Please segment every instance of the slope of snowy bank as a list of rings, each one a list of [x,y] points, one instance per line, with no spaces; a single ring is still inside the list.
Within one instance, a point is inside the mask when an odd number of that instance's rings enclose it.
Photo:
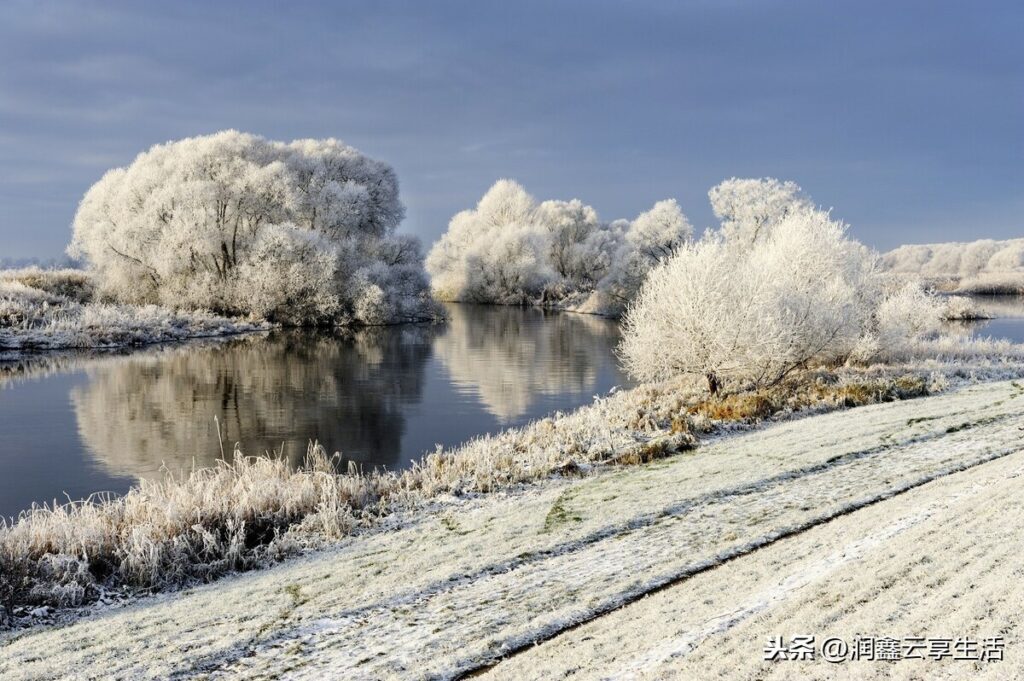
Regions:
[[[637,678],[682,679],[715,678],[749,681],[767,679],[1021,679],[1024,657],[1019,649],[1021,620],[1018,556],[1023,550],[1024,507],[1020,502],[1024,452],[1020,451],[935,481],[781,541],[679,583],[575,629],[497,665],[483,679],[595,678]],[[876,657],[851,660],[857,640],[883,639],[949,641],[952,654],[936,662],[933,645],[925,644],[915,650],[900,646],[901,659],[887,663]],[[815,658],[764,660],[764,650],[780,635],[788,645],[797,634],[815,636]],[[822,657],[822,643],[831,638],[844,642],[831,653],[845,652],[841,660],[830,661]],[[979,660],[986,650],[1003,649],[1002,659]],[[974,641],[973,660],[953,658],[971,652],[969,641]]]
[[[1024,388],[1013,381],[968,387],[935,397],[877,405],[802,419],[711,442],[695,451],[643,466],[605,469],[592,476],[555,478],[533,486],[473,499],[443,498],[430,513],[396,523],[392,531],[349,538],[339,546],[270,569],[96,615],[66,627],[9,634],[0,652],[0,677],[38,679],[97,674],[138,678],[183,678],[206,672],[245,678],[389,678],[448,677],[484,666],[513,651],[629,602],[650,590],[702,573],[709,576],[775,549],[784,536],[802,537],[842,522],[864,531],[885,503],[886,515],[906,512],[906,502],[936,484],[970,495],[978,483],[974,476],[988,460],[1021,463]],[[936,555],[942,570],[955,571],[961,563],[953,551]],[[520,678],[538,674],[545,662],[529,667],[528,654],[502,664],[528,664]],[[883,552],[874,554],[876,572],[900,565]],[[958,549],[973,550],[980,538],[960,535]],[[831,544],[811,551],[815,560],[836,550]],[[585,678],[594,674],[578,659],[575,671]],[[759,647],[747,656],[760,660]],[[751,590],[736,590],[738,600]]]

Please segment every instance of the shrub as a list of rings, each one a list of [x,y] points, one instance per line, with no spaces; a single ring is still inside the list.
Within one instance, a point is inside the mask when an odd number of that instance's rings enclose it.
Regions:
[[[1024,266],[1016,271],[981,273],[977,275],[960,279],[955,288],[957,292],[982,295],[1024,295]]]
[[[24,269],[0,271],[0,282],[15,282],[30,288],[45,292],[55,299],[66,299],[80,303],[86,303],[92,300],[95,288],[92,279],[87,272],[75,269],[42,269],[38,267],[29,267]]]
[[[625,317],[621,356],[628,370],[640,380],[660,380],[685,373],[705,377],[712,392],[716,392],[723,382],[744,383],[757,387],[775,385],[792,372],[815,362],[837,361],[851,352],[869,323],[879,288],[874,256],[860,244],[845,237],[846,227],[824,212],[802,206],[791,210],[751,241],[749,230],[724,230],[684,247],[651,273]]]
[[[68,273],[41,272],[41,277],[20,277],[17,272],[0,272],[0,353],[46,350],[65,348],[90,348],[148,344],[194,337],[254,331],[267,325],[240,320],[232,320],[203,311],[177,311],[155,305],[131,306],[114,304],[78,302],[76,298],[87,298],[91,289],[87,276],[72,271]],[[22,280],[40,284],[43,288],[26,285]]]
[[[886,352],[905,351],[908,346],[926,337],[935,335],[939,331],[944,311],[944,304],[936,295],[926,292],[917,282],[911,282],[883,298],[875,314],[875,333],[880,347]]]
[[[951,321],[965,321],[987,319],[992,317],[980,308],[973,300],[965,296],[960,296],[952,295],[945,298],[944,309],[942,315],[943,319]]]

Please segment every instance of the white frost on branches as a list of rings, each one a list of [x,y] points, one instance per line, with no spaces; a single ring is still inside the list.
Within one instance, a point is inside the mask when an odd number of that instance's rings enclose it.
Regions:
[[[943,300],[933,293],[925,291],[918,282],[910,282],[885,297],[879,305],[876,313],[877,337],[879,347],[890,353],[903,351],[916,340],[936,333],[940,330],[941,322],[946,315],[946,306]]]
[[[792,181],[782,181],[772,178],[742,179],[735,177],[724,181],[710,190],[708,194],[712,209],[721,222],[721,229],[724,236],[733,241],[752,244],[767,236],[773,226],[795,211],[815,207],[803,194],[800,187]]]
[[[405,212],[398,195],[398,181],[391,167],[333,139],[276,142],[232,130],[158,145],[139,155],[130,166],[110,171],[87,192],[76,215],[70,254],[87,259],[104,299],[133,304],[158,303],[178,308],[207,309],[226,314],[249,314],[284,323],[388,323],[425,317],[428,285],[418,242],[394,233]]]
[[[674,200],[662,201],[633,221],[601,222],[595,210],[578,200],[566,201],[549,200],[539,204],[518,182],[500,179],[481,199],[476,208],[461,212],[452,218],[447,232],[428,254],[426,264],[436,296],[444,300],[505,304],[543,303],[585,307],[589,311],[617,314],[635,293],[650,267],[692,238],[693,229]]]
[[[776,384],[794,372],[816,365],[841,363],[853,357],[864,361],[907,350],[908,346],[937,332],[944,307],[914,284],[889,293],[875,253],[847,236],[847,226],[811,204],[791,181],[731,179],[712,189],[709,195],[723,226],[695,243],[686,244],[651,272],[626,314],[620,354],[627,369],[640,380],[660,380],[682,374],[703,377],[713,393],[725,384],[761,387]]]

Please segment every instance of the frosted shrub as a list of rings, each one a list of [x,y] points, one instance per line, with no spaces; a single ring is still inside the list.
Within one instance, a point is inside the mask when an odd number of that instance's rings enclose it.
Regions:
[[[717,387],[717,376],[729,371],[725,364],[732,359],[734,346],[721,332],[728,326],[731,334],[737,336],[754,323],[743,300],[752,282],[751,278],[735,276],[738,267],[724,240],[720,238],[706,237],[700,241],[682,248],[667,262],[652,272],[625,316],[623,324],[623,339],[620,349],[623,362],[630,373],[642,380],[655,380],[680,374],[703,374]]]
[[[75,217],[73,242],[68,252],[86,259],[103,296],[120,303],[159,303],[175,307],[257,315],[271,320],[297,324],[348,322],[370,323],[356,308],[366,285],[382,287],[389,308],[373,310],[375,324],[429,315],[426,284],[418,242],[393,234],[404,214],[393,169],[335,140],[301,140],[283,144],[233,130],[156,146],[138,156],[130,166],[110,171],[87,192]],[[370,279],[355,274],[380,264],[420,269],[420,276]]]
[[[674,200],[662,201],[632,222],[622,220],[603,224],[594,209],[578,200],[537,202],[516,182],[501,179],[483,196],[475,209],[461,212],[452,218],[447,231],[429,253],[426,262],[435,295],[441,299],[503,304],[562,304],[574,307],[581,304],[590,311],[616,315],[633,296],[649,269],[678,245],[691,239],[693,230]]]
[[[919,283],[911,282],[883,299],[876,312],[877,335],[880,348],[887,352],[894,352],[904,350],[915,342],[934,335],[939,331],[945,308],[943,302],[935,295],[924,291]]]
[[[386,322],[388,313],[386,294],[380,286],[371,283],[361,288],[359,296],[356,300],[354,309],[356,316],[370,324],[381,324]]]
[[[25,352],[63,348],[90,348],[148,344],[201,336],[219,335],[257,330],[267,325],[243,320],[232,320],[203,311],[177,311],[154,305],[132,306],[91,302],[83,303],[77,299],[90,295],[91,285],[83,273],[49,273],[26,279],[47,287],[46,291],[27,285],[9,272],[0,272],[0,352],[6,360],[9,352],[19,355]],[[47,290],[67,292],[67,297]]]
[[[875,258],[865,247],[845,237],[846,226],[831,219],[827,213],[801,205],[787,210],[785,216],[773,222],[753,221],[762,227],[754,239],[749,229],[725,229],[679,249],[672,257],[652,271],[626,315],[620,353],[629,372],[643,380],[657,380],[685,374],[704,377],[713,393],[725,382],[763,386],[777,384],[790,373],[811,363],[839,360],[852,351],[870,320],[878,294]]]
[[[626,242],[639,254],[653,262],[670,256],[678,245],[691,240],[693,235],[693,228],[674,199],[660,201],[650,210],[638,216],[625,233]]]
[[[963,293],[983,295],[1024,295],[1024,267],[1017,270],[1004,272],[984,272],[974,276],[962,278],[957,285],[956,290]]]
[[[991,317],[985,312],[971,299],[965,296],[958,296],[954,295],[946,297],[942,316],[944,320],[956,321],[986,319]]]
[[[708,194],[722,226],[697,243],[685,245],[650,274],[626,315],[620,353],[629,372],[643,380],[657,380],[679,375],[702,376],[713,393],[724,384],[759,387],[775,385],[795,372],[821,365],[931,358],[961,358],[991,356],[1007,350],[997,344],[940,335],[942,319],[969,315],[965,300],[951,299],[947,304],[920,286],[882,272],[878,256],[846,235],[846,227],[812,205],[795,184],[772,179],[742,180],[733,178],[712,189]],[[926,247],[907,247],[895,252],[908,269],[923,269],[937,259],[948,260],[933,271],[976,271],[982,262],[992,263],[992,253],[1003,253],[1008,259],[1013,247],[981,243],[931,250]]]

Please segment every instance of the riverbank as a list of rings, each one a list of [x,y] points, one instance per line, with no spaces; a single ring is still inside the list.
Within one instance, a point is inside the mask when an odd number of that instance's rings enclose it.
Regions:
[[[678,582],[611,613],[570,629],[491,668],[484,679],[589,678],[593,676],[628,678],[831,679],[947,678],[998,679],[1019,678],[1024,672],[1019,633],[1022,625],[1017,557],[1023,549],[1024,512],[1020,500],[1024,453],[1009,435],[1006,449],[990,449],[993,460],[977,465],[966,449],[965,469],[797,533]],[[802,659],[787,650],[798,635],[814,636],[815,657]],[[873,652],[871,642],[896,639],[900,659],[886,663],[881,643]],[[931,447],[955,449],[964,446],[949,435],[928,441]],[[771,662],[763,655],[781,635],[780,654]],[[832,660],[823,658],[822,645],[828,639],[842,642],[831,647]],[[941,642],[949,641],[952,654],[942,657]],[[987,429],[972,428],[976,437],[988,438]],[[856,660],[857,640],[868,644]],[[889,463],[900,465],[898,454]]]
[[[992,297],[997,299],[1001,297],[1018,297],[1024,295],[1024,272],[1005,272],[983,273],[968,276],[952,275],[922,274],[897,270],[892,272],[892,276],[908,279],[917,279],[929,288],[942,293],[975,296]]]
[[[779,562],[804,575],[807,562],[853,572],[868,558],[878,579],[899,568],[916,546],[937,560],[928,570],[963,570],[961,550],[981,550],[988,534],[956,534],[957,551],[941,553],[920,542],[898,541],[908,552],[867,551],[891,535],[935,532],[947,516],[983,503],[990,491],[1014,486],[1020,466],[1023,387],[1011,381],[963,387],[938,396],[881,404],[780,423],[752,432],[710,440],[692,454],[672,456],[644,466],[599,468],[586,475],[562,475],[484,495],[442,496],[427,512],[395,517],[387,532],[368,532],[268,570],[227,578],[215,584],[144,600],[130,607],[102,612],[66,627],[11,632],[0,651],[0,671],[5,678],[58,678],[102,669],[105,675],[177,679],[214,671],[244,678],[315,678],[327,673],[348,678],[447,677],[482,668],[519,649],[529,650],[490,671],[516,678],[539,676],[549,663],[572,667],[580,678],[591,677],[590,653],[543,656],[561,644],[555,636],[585,620],[600,628],[602,616],[654,589],[731,572],[747,581],[720,580],[698,600],[687,600],[672,621],[643,635],[620,641],[623,651],[653,654],[653,666],[614,654],[614,642],[592,658],[601,668],[650,673],[680,659],[661,644],[695,641],[697,652],[710,651],[733,627],[709,628],[702,617],[753,602]],[[744,638],[717,662],[758,669],[764,641]],[[787,586],[764,608],[810,606],[813,590]],[[918,583],[914,595],[926,610],[940,608],[950,590]],[[859,532],[875,540],[834,563],[824,559],[843,541],[855,542]],[[850,622],[860,615],[879,625],[868,607],[851,600]],[[1003,672],[1021,661],[1008,642]],[[979,589],[1013,589],[1011,580],[991,584],[986,576]],[[957,623],[951,614],[933,626],[936,635]],[[983,519],[1010,498],[999,492]],[[940,633],[971,636],[976,625]],[[921,516],[916,523],[898,524],[902,516]],[[614,635],[606,628],[592,648]],[[532,642],[553,639],[534,650]]]
[[[270,329],[272,325],[260,320],[233,319],[201,311],[179,311],[155,305],[136,306],[95,302],[93,298],[93,285],[87,273],[77,270],[45,270],[30,269],[0,271],[0,360],[14,360],[27,354],[58,350],[105,349],[156,344],[190,339],[234,335]]]
[[[230,317],[203,310],[173,309],[159,305],[133,305],[97,301],[93,279],[86,271],[72,269],[44,270],[35,267],[18,270],[0,270],[0,364],[36,355],[65,351],[98,351],[155,345],[197,339],[208,339],[260,332],[282,328],[313,328],[305,326],[274,322],[258,317]],[[326,328],[371,328],[377,326],[436,323],[445,320],[441,310],[434,304],[426,307],[424,316],[377,324],[353,323]]]

